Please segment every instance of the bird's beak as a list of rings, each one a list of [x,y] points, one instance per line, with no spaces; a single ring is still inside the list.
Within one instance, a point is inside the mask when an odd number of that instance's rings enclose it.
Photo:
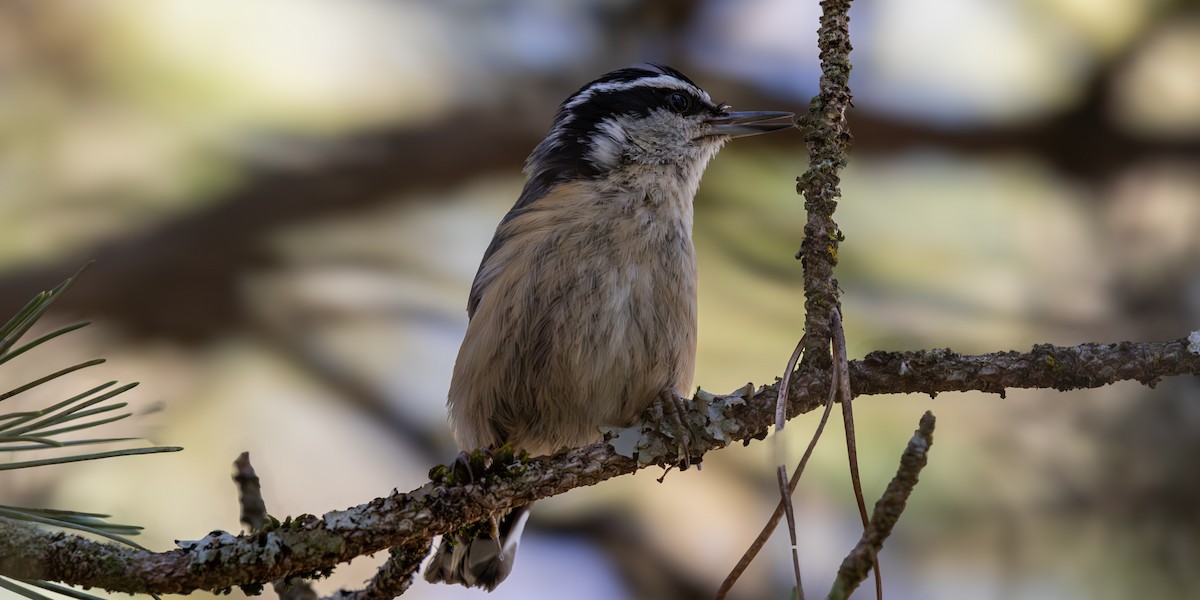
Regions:
[[[792,120],[794,114],[790,112],[770,111],[744,111],[742,112],[729,112],[709,118],[705,122],[711,126],[709,135],[721,135],[733,138],[750,136],[787,129],[795,126]]]

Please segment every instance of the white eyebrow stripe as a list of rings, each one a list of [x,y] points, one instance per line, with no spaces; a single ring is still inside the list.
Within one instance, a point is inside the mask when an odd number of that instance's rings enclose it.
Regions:
[[[700,97],[707,103],[711,103],[711,99],[707,93],[670,75],[663,74],[653,77],[640,78],[632,81],[614,82],[608,82],[594,85],[580,92],[563,107],[569,109],[584,103],[591,99],[594,94],[601,93],[619,91],[631,89],[638,87],[654,87],[680,90],[692,93]]]

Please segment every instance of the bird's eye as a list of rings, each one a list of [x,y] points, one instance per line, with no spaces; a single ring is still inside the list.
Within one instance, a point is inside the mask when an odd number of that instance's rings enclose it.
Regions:
[[[691,105],[691,100],[688,95],[681,92],[673,92],[667,96],[667,102],[670,109],[675,112],[681,114],[687,112]]]

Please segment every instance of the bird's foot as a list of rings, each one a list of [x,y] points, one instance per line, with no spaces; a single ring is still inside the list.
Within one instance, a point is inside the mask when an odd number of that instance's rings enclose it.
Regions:
[[[696,437],[687,417],[688,413],[687,400],[679,395],[673,388],[665,388],[657,397],[651,408],[651,417],[655,423],[658,423],[660,432],[674,441],[679,458],[678,466],[682,470],[686,470],[693,462],[689,452]],[[701,458],[697,456],[695,462],[698,466]]]
[[[491,468],[494,462],[493,449],[484,448],[471,451],[461,451],[449,465],[439,465],[432,468],[429,474],[431,480],[448,484],[473,483],[480,481],[485,473]]]
[[[471,452],[461,451],[456,457],[452,465],[453,472],[461,481],[474,482],[478,480],[478,476],[487,470],[491,465],[492,459],[490,449],[481,449]]]

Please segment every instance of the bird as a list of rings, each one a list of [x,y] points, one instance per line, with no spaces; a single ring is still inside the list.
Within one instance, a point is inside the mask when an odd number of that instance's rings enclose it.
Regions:
[[[525,163],[526,183],[513,208],[502,218],[484,254],[467,298],[468,326],[454,366],[447,401],[450,426],[461,451],[509,445],[537,456],[601,441],[600,427],[629,427],[656,402],[677,403],[692,384],[697,342],[697,263],[692,239],[693,200],[706,165],[730,139],[794,128],[793,113],[780,111],[734,112],[729,104],[713,102],[708,93],[679,71],[657,63],[614,70],[586,84],[560,104],[547,136],[535,147]],[[527,504],[493,518],[491,529],[470,540],[446,535],[424,572],[426,580],[494,590],[512,570],[519,539],[529,516]]]

